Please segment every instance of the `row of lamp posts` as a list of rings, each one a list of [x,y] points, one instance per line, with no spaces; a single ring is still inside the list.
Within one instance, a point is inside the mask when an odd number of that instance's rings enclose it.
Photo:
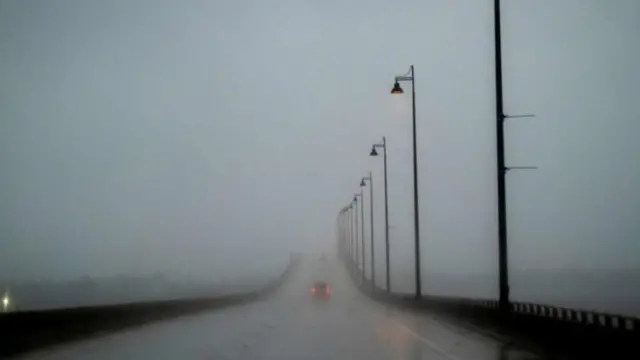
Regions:
[[[339,225],[342,230],[343,238],[344,249],[351,257],[355,263],[356,270],[361,267],[361,280],[364,284],[366,264],[365,254],[364,217],[364,196],[362,188],[369,185],[370,225],[371,285],[376,290],[375,279],[375,259],[373,193],[373,177],[370,171],[368,176],[362,177],[360,183],[361,191],[355,194],[351,203],[343,208],[339,214]],[[395,77],[395,82],[391,94],[404,94],[400,82],[410,81],[412,85],[413,153],[414,222],[415,265],[416,269],[416,298],[421,297],[419,233],[418,183],[417,162],[415,93],[414,68],[411,64],[408,74]],[[388,192],[387,149],[386,137],[382,136],[382,142],[373,144],[369,156],[378,156],[378,148],[383,149],[384,183],[384,195],[385,229],[386,291],[391,292],[390,268]],[[360,204],[360,220],[358,220],[358,204]],[[348,217],[349,221],[341,220]],[[360,230],[357,228],[360,221]]]
[[[509,287],[507,261],[507,229],[505,175],[508,170],[517,169],[532,169],[536,167],[506,167],[504,159],[504,119],[518,117],[530,117],[534,115],[509,116],[504,113],[503,104],[502,82],[501,39],[500,0],[494,0],[494,29],[495,63],[496,105],[496,135],[497,149],[496,153],[497,167],[498,247],[499,293],[499,308],[506,313],[509,309]],[[412,64],[407,74],[395,77],[395,82],[391,94],[404,94],[400,82],[411,82],[412,88],[412,128],[413,162],[414,228],[415,278],[415,297],[419,300],[422,296],[420,262],[420,249],[419,202],[417,160],[416,125],[415,80],[414,66]],[[358,199],[363,204],[363,196],[362,191],[354,197],[352,202],[340,211],[339,220],[340,231],[344,250],[353,258],[357,269],[362,262],[362,280],[364,281],[365,264],[364,249],[364,210],[362,206],[360,211],[361,219],[361,245],[358,247],[358,228],[357,209]],[[387,181],[386,140],[383,136],[382,143],[374,144],[370,155],[377,156],[377,148],[384,149],[385,227],[386,291],[391,290],[389,264],[389,237]],[[375,280],[373,226],[373,194],[371,172],[368,177],[364,177],[360,182],[363,188],[368,180],[371,189],[370,194],[371,218],[371,277],[373,286],[375,290]],[[361,254],[359,261],[357,254]]]

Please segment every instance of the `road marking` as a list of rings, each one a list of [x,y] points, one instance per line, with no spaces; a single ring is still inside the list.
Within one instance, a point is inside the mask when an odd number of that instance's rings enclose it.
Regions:
[[[399,322],[394,321],[398,327],[399,327],[416,338],[417,339],[435,351],[446,357],[451,360],[461,360],[461,359],[449,353],[438,346],[437,344],[430,340],[417,333],[407,326]]]

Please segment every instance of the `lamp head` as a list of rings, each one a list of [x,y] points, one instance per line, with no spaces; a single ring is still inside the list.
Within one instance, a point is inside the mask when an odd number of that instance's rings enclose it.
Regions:
[[[400,85],[398,81],[396,81],[394,85],[392,91],[391,89],[391,94],[403,94],[404,92]]]

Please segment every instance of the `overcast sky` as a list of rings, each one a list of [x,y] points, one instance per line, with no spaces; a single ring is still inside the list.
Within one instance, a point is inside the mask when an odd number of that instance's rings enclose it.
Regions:
[[[496,274],[497,234],[495,175],[495,117],[492,0],[408,0],[154,1],[8,0],[0,1],[0,278],[22,279],[161,272],[201,277],[224,271],[280,271],[290,253],[334,246],[336,213],[358,190],[359,178],[373,170],[376,207],[377,272],[382,280],[383,256],[382,159],[367,157],[372,143],[388,136],[390,214],[394,279],[400,282],[412,272],[411,97],[389,95],[394,76],[404,74],[413,63],[416,71],[423,268],[427,293],[431,274]],[[552,269],[640,269],[640,140],[640,41],[640,3],[635,0],[507,0],[503,6],[505,111],[509,114],[536,114],[534,119],[512,119],[506,123],[507,166],[538,166],[538,170],[514,171],[507,174],[510,266],[514,271]],[[491,279],[483,291],[493,294],[497,284]],[[513,288],[525,286],[513,277]]]

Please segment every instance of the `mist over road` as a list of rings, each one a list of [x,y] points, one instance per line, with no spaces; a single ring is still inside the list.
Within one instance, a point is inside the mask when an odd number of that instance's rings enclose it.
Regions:
[[[295,274],[273,295],[258,302],[209,313],[185,317],[83,342],[30,354],[20,359],[85,359],[89,360],[110,359],[360,359],[513,359],[524,358],[525,352],[513,348],[507,349],[495,340],[442,322],[424,314],[414,314],[391,308],[374,302],[363,295],[353,285],[340,262],[334,259],[320,261],[311,255],[301,263]],[[327,280],[333,289],[330,301],[312,301],[309,290],[315,280]]]

